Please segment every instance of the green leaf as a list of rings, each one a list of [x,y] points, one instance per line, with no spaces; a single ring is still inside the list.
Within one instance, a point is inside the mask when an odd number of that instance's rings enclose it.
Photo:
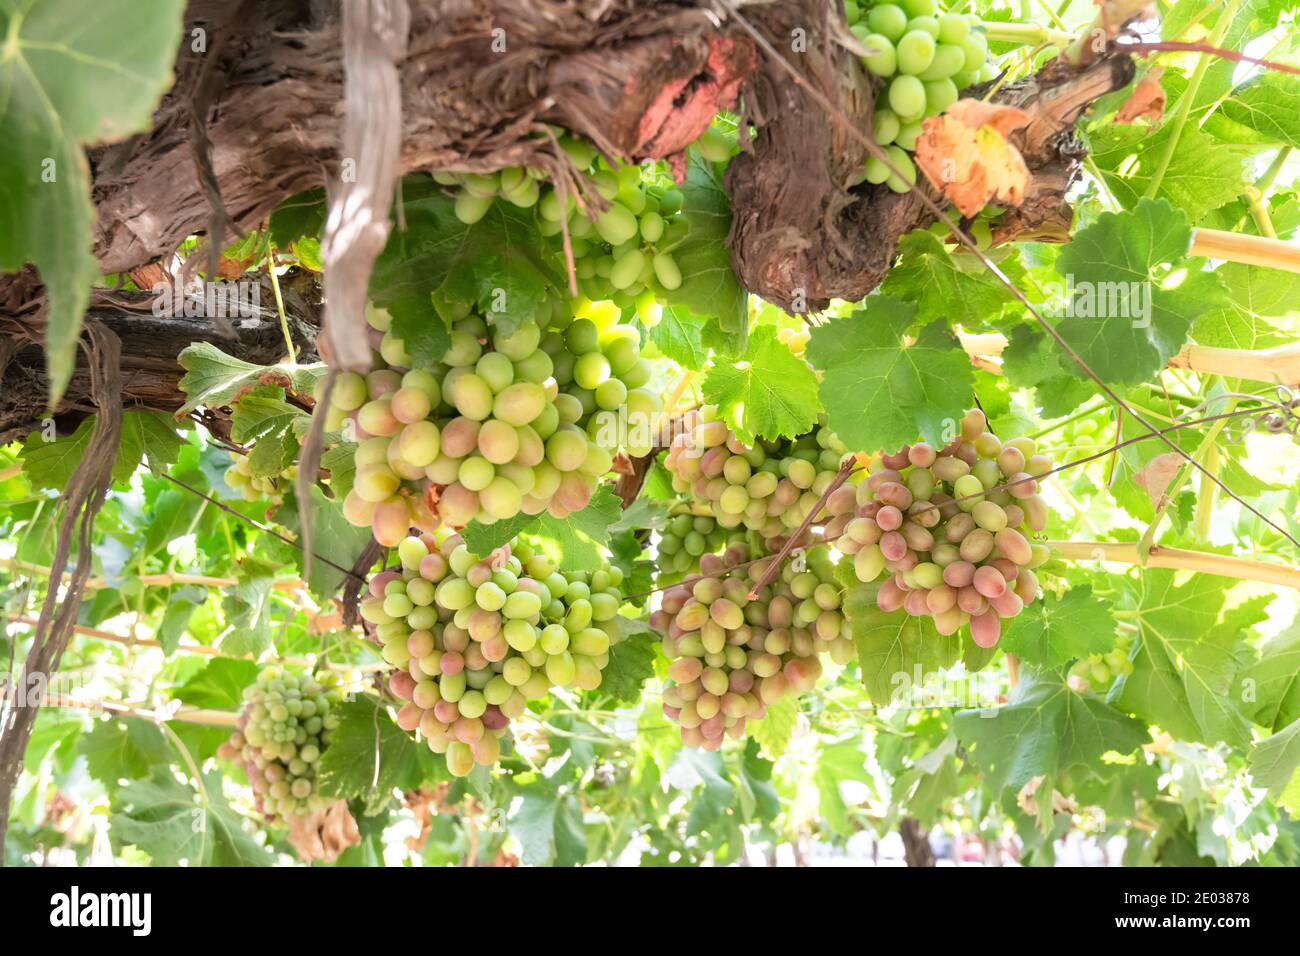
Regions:
[[[831,428],[851,449],[892,452],[920,438],[939,447],[946,445],[953,428],[971,404],[973,375],[969,358],[943,324],[937,321],[922,329],[913,345],[906,345],[902,338],[915,321],[916,305],[874,295],[851,317],[832,320],[814,329],[805,353],[816,368],[825,371],[819,391]]]
[[[735,787],[724,775],[721,755],[684,747],[678,751],[667,771],[668,780],[675,789],[692,792],[691,810],[687,823],[687,835],[696,835],[708,830],[723,820],[734,801]]]
[[[310,514],[313,533],[313,549],[317,557],[311,562],[311,572],[307,580],[310,590],[320,599],[329,600],[336,596],[349,576],[344,569],[351,569],[371,542],[370,528],[355,526],[344,517],[342,509],[342,497],[326,498],[318,485],[312,485],[310,491],[312,502]],[[296,499],[288,499],[276,516],[281,525],[301,535],[301,526]],[[305,564],[304,555],[296,549],[296,560],[301,570]],[[320,558],[327,557],[331,564]]]
[[[905,236],[898,245],[899,258],[879,289],[882,295],[917,305],[916,321],[927,323],[938,318],[976,328],[986,324],[997,317],[1003,305],[1013,300],[1009,291],[983,264],[972,256],[956,254],[945,246],[942,240],[927,229],[917,229]],[[1000,266],[1012,281],[1019,281],[1025,273],[1014,257],[1004,256]]]
[[[616,704],[632,704],[641,701],[643,685],[654,673],[654,662],[656,655],[656,644],[653,636],[646,634],[633,634],[609,648],[609,663],[602,672],[599,693],[609,696]]]
[[[663,354],[689,370],[702,371],[707,363],[709,350],[702,340],[706,319],[691,312],[686,306],[663,306],[660,322],[646,332],[647,339],[658,347]]]
[[[177,414],[187,414],[199,406],[214,408],[231,405],[237,397],[260,386],[280,387],[300,395],[310,395],[316,382],[326,372],[323,364],[301,366],[286,363],[267,367],[255,365],[226,354],[210,343],[200,342],[187,347],[178,357],[178,363],[187,371],[178,384],[188,398]]]
[[[454,216],[454,201],[426,177],[410,177],[403,183],[406,230],[395,230],[375,264],[370,283],[371,299],[392,315],[391,332],[401,338],[415,366],[429,366],[440,360],[450,343],[448,324],[435,305],[472,305],[508,334],[524,323],[549,318],[553,297],[566,285],[562,255],[557,244],[545,242],[537,231],[534,211],[520,209],[504,201],[496,202],[480,221],[468,227]]]
[[[24,472],[33,488],[61,490],[66,486],[83,459],[94,427],[95,416],[89,414],[72,434],[45,441],[42,431],[34,431],[27,437],[19,454]],[[153,414],[149,413],[129,413],[124,416],[123,429],[112,473],[113,483],[127,485],[149,446],[147,442],[157,442],[153,463],[160,463],[173,453],[172,446],[178,454],[180,444],[173,431],[168,439],[156,434],[156,427],[127,421],[135,414]]]
[[[1237,263],[1226,263],[1215,271],[1226,291],[1228,303],[1225,308],[1213,309],[1200,315],[1193,324],[1192,335],[1196,342],[1205,346],[1251,350],[1266,348],[1290,342],[1292,338],[1268,320],[1273,317],[1292,319],[1300,307],[1300,274]]]
[[[320,467],[330,472],[329,484],[336,498],[342,501],[352,489],[356,469],[355,462],[356,443],[344,443],[330,448],[322,454]]]
[[[1008,381],[1017,388],[1035,388],[1037,400],[1043,417],[1049,419],[1065,416],[1079,409],[1095,393],[1095,386],[1091,382],[1082,380],[1066,370],[1065,363],[1069,361],[1054,340],[1033,325],[1023,324],[1011,329],[1009,343],[1002,356],[1004,373]]]
[[[1187,340],[1191,320],[1226,300],[1215,274],[1201,271],[1205,260],[1186,256],[1191,243],[1191,227],[1187,215],[1163,200],[1143,200],[1132,210],[1121,213],[1102,213],[1094,224],[1078,232],[1060,254],[1054,268],[1075,287],[1074,313],[1058,322],[1058,331],[1098,375],[1109,383],[1136,384],[1152,377]],[[1075,375],[1085,377],[1082,368],[1071,367]],[[1179,283],[1162,288],[1162,281]]]
[[[18,4],[11,0],[0,5],[0,143],[0,188],[4,211],[0,216],[0,273],[15,272],[28,260],[36,265],[49,296],[46,341],[51,406],[56,405],[72,374],[82,318],[99,267],[92,253],[91,228],[94,218],[84,144],[117,141],[148,128],[153,108],[172,80],[172,67],[182,28],[183,0],[160,0],[146,5],[130,0],[101,0],[89,7],[77,0],[47,0]]]
[[[271,646],[271,598],[275,569],[272,565],[251,557],[241,561],[239,581],[224,598],[223,607],[229,629],[220,642],[221,651],[231,656],[259,656]]]
[[[1026,670],[1006,706],[957,712],[953,729],[974,763],[982,772],[988,787],[997,794],[1016,793],[1035,776],[1047,777],[1045,786],[1054,782],[1058,774],[1077,766],[1096,765],[1108,750],[1127,755],[1149,739],[1146,727],[1095,697],[1073,693],[1057,675],[1037,673]]]
[[[688,154],[686,182],[680,187],[683,197],[682,212],[689,224],[687,236],[669,251],[682,274],[682,283],[678,289],[663,294],[665,319],[671,307],[683,306],[696,316],[715,319],[719,330],[734,335],[743,335],[748,322],[747,297],[731,266],[727,242],[732,213],[729,199],[710,164],[694,154]]]
[[[1114,646],[1116,633],[1108,602],[1094,596],[1090,585],[1075,586],[1060,599],[1047,592],[1016,616],[1004,631],[1000,644],[1006,651],[1017,654],[1027,663],[1038,668],[1052,669],[1076,659],[1106,653]]]
[[[1239,682],[1242,687],[1251,691],[1255,706],[1248,711],[1254,721],[1276,732],[1286,725],[1300,718],[1300,626],[1293,624],[1288,630],[1276,635],[1261,648],[1259,660],[1241,673]]]
[[[167,596],[167,604],[159,627],[157,636],[164,653],[169,655],[174,653],[188,627],[190,620],[197,608],[206,602],[208,591],[204,588],[193,586],[182,586],[170,590]]]
[[[819,793],[818,811],[830,831],[847,837],[856,829],[849,820],[849,809],[841,790],[841,782],[854,781],[870,785],[873,781],[866,767],[866,758],[857,741],[852,740],[841,743],[821,747],[817,756],[817,762],[813,777]]]
[[[178,433],[176,421],[166,414],[147,411],[128,411],[123,414],[121,438],[119,448],[119,463],[125,465],[124,456],[128,449],[140,449],[131,466],[132,472],[139,462],[141,454],[155,476],[166,471],[169,466],[177,463],[184,441]]]
[[[343,799],[364,799],[368,816],[380,812],[416,761],[416,744],[375,701],[363,695],[354,700],[344,702],[338,710],[341,720],[320,760],[319,777],[321,791],[325,796]]]
[[[1218,623],[1226,589],[1222,580],[1206,575],[1195,576],[1179,587],[1175,587],[1176,571],[1147,569],[1141,579],[1137,624],[1139,631],[1133,672],[1121,681],[1117,704],[1151,724],[1157,725],[1179,739],[1244,747],[1249,741],[1248,723],[1239,705],[1238,675],[1249,662],[1249,650],[1236,623]]]
[[[758,743],[767,759],[775,760],[785,752],[791,738],[798,719],[799,709],[797,698],[793,696],[786,696],[773,705],[769,706],[763,718],[748,724],[750,736]]]
[[[521,862],[527,866],[572,866],[586,863],[587,845],[582,822],[582,810],[576,798],[570,793],[563,793],[545,780],[537,784],[522,788],[523,795],[519,806],[509,823],[510,833],[519,841],[521,848]]]
[[[167,742],[161,730],[149,721],[140,719],[110,719],[97,722],[90,732],[81,738],[78,750],[86,759],[88,772],[96,779],[109,786],[115,786],[120,778],[135,779],[148,777],[153,764],[169,763]]]
[[[243,705],[243,690],[255,681],[260,668],[256,662],[223,658],[214,658],[203,668],[186,681],[173,695],[176,699],[196,707],[216,709],[237,709]]]
[[[716,364],[706,374],[701,385],[705,402],[718,405],[721,417],[743,442],[752,446],[758,438],[774,439],[799,436],[809,431],[816,423],[819,411],[817,381],[812,371],[804,361],[795,356],[776,337],[777,330],[771,326],[759,326],[750,336],[744,356],[739,361]]]
[[[1245,190],[1249,159],[1261,147],[1223,143],[1190,123],[1184,126],[1170,163],[1160,182],[1157,196],[1184,212],[1192,222],[1198,222],[1206,213],[1236,198]],[[1093,157],[1104,178],[1109,191],[1125,208],[1132,209],[1143,202],[1153,174],[1166,150],[1173,127],[1167,124],[1152,132],[1138,125],[1126,127],[1109,123],[1104,129],[1089,136]]]
[[[1268,788],[1270,795],[1277,796],[1290,782],[1300,764],[1300,720],[1296,720],[1271,736],[1259,741],[1251,752],[1248,762],[1249,769],[1256,785]]]
[[[1296,77],[1273,71],[1266,71],[1234,90],[1231,96],[1220,105],[1219,111],[1223,117],[1254,132],[1265,142],[1286,145],[1293,148],[1300,147],[1300,84]]]
[[[543,547],[553,559],[558,560],[563,570],[581,570],[603,560],[601,549],[610,543],[610,530],[621,515],[621,501],[607,484],[600,484],[585,508],[559,520],[546,513],[536,516],[519,514],[511,518],[485,525],[475,520],[468,525],[463,533],[467,548],[475,555],[485,556],[523,533],[540,539]]]
[[[235,402],[231,418],[231,436],[237,443],[254,445],[248,457],[250,471],[254,477],[266,478],[277,477],[296,460],[302,440],[310,429],[311,415],[300,408],[283,400],[283,390],[260,386],[242,394]]]
[[[877,586],[861,585],[847,591],[844,600],[844,608],[858,653],[862,681],[873,703],[882,707],[894,703],[896,697],[905,698],[911,688],[922,686],[931,675],[954,665],[961,655],[961,637],[957,635],[943,636],[935,630],[931,619],[914,617],[901,610],[889,613],[880,610],[876,603]]]
[[[221,776],[214,772],[202,779],[203,801],[192,787],[176,780],[168,766],[154,766],[150,778],[136,781],[121,790],[115,802],[109,831],[116,841],[137,846],[148,854],[156,866],[177,866],[183,862],[191,866],[263,866],[272,863],[271,854],[243,831],[241,818],[230,809],[222,793]]]
[[[536,528],[540,518],[520,512],[513,517],[484,524],[475,519],[468,524],[462,533],[467,548],[473,555],[486,556],[498,548],[510,542],[522,531]]]

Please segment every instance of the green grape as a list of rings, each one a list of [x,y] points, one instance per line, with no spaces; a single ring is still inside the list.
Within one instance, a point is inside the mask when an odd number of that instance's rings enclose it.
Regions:
[[[898,64],[897,54],[893,42],[887,37],[882,34],[869,34],[861,41],[869,52],[861,60],[871,73],[881,77],[889,77],[896,72]]]
[[[901,75],[893,78],[888,89],[888,100],[890,108],[903,120],[910,121],[923,116],[925,108],[925,88],[919,79],[911,75]]]
[[[936,49],[935,39],[927,31],[913,29],[903,35],[897,45],[897,64],[899,72],[915,76],[925,71],[933,61]],[[901,114],[906,111],[898,110]]]

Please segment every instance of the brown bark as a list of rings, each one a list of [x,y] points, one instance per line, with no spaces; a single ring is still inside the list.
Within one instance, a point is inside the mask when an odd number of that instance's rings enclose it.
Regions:
[[[925,830],[915,818],[906,817],[900,822],[899,830],[904,846],[905,863],[910,867],[932,867],[936,865],[935,857]]]
[[[239,323],[236,340],[229,340],[210,318],[160,317],[152,314],[152,295],[119,293],[97,296],[87,317],[98,321],[121,340],[121,404],[124,410],[147,410],[174,413],[186,402],[178,384],[185,371],[177,362],[178,353],[195,342],[211,342],[226,353],[254,364],[271,365],[284,360],[286,348],[277,313],[263,309],[258,319]],[[0,312],[0,341],[14,345],[10,357],[0,352],[0,445],[21,438],[40,427],[47,414],[48,385],[39,335],[23,319]],[[290,328],[301,364],[315,361],[314,337],[320,322],[319,292],[315,277],[303,273],[281,281]],[[84,417],[95,410],[90,369],[83,351],[55,419],[58,432],[65,434],[75,429]],[[262,290],[262,303],[274,302],[269,286]]]

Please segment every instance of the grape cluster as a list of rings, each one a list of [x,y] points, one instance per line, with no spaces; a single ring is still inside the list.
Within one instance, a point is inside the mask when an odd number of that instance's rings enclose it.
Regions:
[[[1037,478],[1051,470],[1052,464],[1027,437],[1003,442],[988,431],[983,413],[973,409],[963,417],[959,437],[941,451],[921,442],[875,460],[856,491],[857,515],[844,522],[837,548],[853,556],[857,578],[867,583],[890,571],[878,590],[877,603],[887,613],[903,608],[913,616],[931,616],[939,632],[947,636],[969,622],[972,639],[980,647],[993,647],[1000,638],[1001,619],[1013,617],[1039,594],[1034,570],[1051,556],[1044,545],[1030,543],[1029,533],[1043,531],[1048,517],[1047,503],[1037,494]]]
[[[863,177],[872,184],[885,183],[895,192],[906,192],[909,184],[915,182],[916,169],[908,153],[914,149],[925,117],[940,114],[956,102],[962,89],[995,76],[985,35],[976,28],[977,18],[957,13],[942,13],[934,0],[902,0],[858,5],[855,1],[846,4],[850,29],[869,52],[861,58],[868,71],[885,82],[874,116],[874,137],[905,176],[893,175],[885,164],[872,156],[866,163]]]
[[[333,685],[333,675],[327,673],[320,676],[298,675],[278,666],[262,669],[255,683],[243,691],[245,704],[238,721],[238,729],[217,749],[220,757],[242,764],[254,792],[257,807],[267,818],[288,820],[324,807],[328,802],[315,787],[320,758],[340,720],[335,711],[342,699]]]
[[[591,320],[554,317],[549,330],[528,322],[509,334],[493,329],[478,315],[466,314],[452,324],[449,346],[440,364],[414,369],[384,310],[371,309],[367,317],[378,335],[380,356],[388,366],[365,374],[341,372],[332,391],[330,429],[349,427],[356,440],[354,485],[344,499],[344,514],[354,525],[372,527],[376,540],[391,548],[415,528],[429,532],[442,525],[461,528],[474,519],[484,523],[545,511],[559,519],[586,506],[600,477],[608,472],[620,446],[636,454],[653,443],[651,425],[660,408],[659,396],[646,387],[651,369],[640,357],[640,334],[630,326],[613,325],[601,333]]]
[[[748,594],[762,576],[772,558],[736,569],[725,577],[702,577],[665,590],[660,607],[650,618],[651,627],[663,634],[663,649],[672,662],[663,699],[665,715],[680,724],[682,740],[687,745],[717,750],[726,735],[738,740],[744,733],[747,721],[764,717],[767,708],[788,695],[810,690],[822,672],[819,652],[827,652],[836,663],[845,663],[855,654],[847,622],[841,611],[842,589],[835,583],[829,549],[822,547],[803,552],[804,562],[785,562],[777,579],[750,599]]]
[[[845,447],[825,425],[793,441],[761,442],[751,448],[739,440],[717,416],[717,406],[706,406],[683,415],[681,431],[672,438],[665,461],[674,489],[709,507],[716,522],[724,528],[746,527],[759,533],[769,545],[798,527],[820,500],[848,453]]]
[[[1112,650],[1103,655],[1095,655],[1076,661],[1071,667],[1068,673],[1068,684],[1078,691],[1094,690],[1103,694],[1115,679],[1133,673],[1133,664],[1129,656],[1130,640],[1126,638],[1119,641]]]
[[[500,757],[500,740],[511,719],[523,714],[527,700],[544,697],[553,686],[589,690],[599,686],[611,644],[619,638],[622,572],[618,567],[601,567],[589,572],[560,571],[546,556],[518,538],[484,558],[471,554],[460,536],[443,532],[402,539],[397,548],[402,567],[374,575],[360,609],[382,645],[382,658],[395,668],[388,688],[403,702],[396,721],[406,731],[419,731],[432,751],[444,754],[450,772],[463,777],[477,764],[490,765]]]
[[[226,471],[224,477],[226,482],[231,488],[241,492],[244,498],[249,501],[269,499],[278,504],[284,488],[292,485],[297,473],[296,466],[292,465],[282,471],[278,475],[266,477],[254,475],[252,469],[249,457],[231,450],[229,454],[233,463]]]
[[[612,300],[622,308],[630,307],[639,295],[678,289],[683,279],[671,250],[687,236],[688,222],[682,214],[683,194],[674,187],[647,182],[640,166],[613,167],[588,143],[556,130],[558,143],[607,208],[590,218],[595,203],[580,204],[571,191],[564,195],[543,181],[545,172],[539,168],[513,167],[486,174],[434,173],[435,181],[456,189],[455,215],[469,225],[482,219],[497,196],[521,208],[537,207],[542,236],[558,236],[566,224],[579,288],[591,301]],[[709,150],[717,151],[711,138]]]

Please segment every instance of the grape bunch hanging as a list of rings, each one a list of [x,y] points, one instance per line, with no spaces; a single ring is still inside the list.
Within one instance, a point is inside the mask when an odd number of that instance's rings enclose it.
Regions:
[[[402,567],[377,573],[369,582],[369,595],[361,604],[361,616],[372,625],[384,660],[394,667],[388,687],[403,703],[396,720],[405,731],[418,731],[433,752],[444,754],[449,771],[461,777],[478,765],[491,765],[500,757],[500,740],[512,719],[523,715],[527,701],[544,697],[556,686],[588,691],[599,686],[610,646],[620,639],[619,614],[623,573],[617,566],[602,566],[589,571],[563,571],[543,553],[519,537],[485,557],[472,554],[459,535],[442,532],[404,538],[396,548]]]
[[[940,114],[959,99],[961,89],[995,78],[997,72],[990,60],[987,40],[978,27],[978,18],[954,12],[943,12],[934,0],[902,0],[898,2],[848,3],[845,7],[851,31],[867,51],[861,59],[868,71],[884,83],[874,113],[874,138],[904,176],[892,173],[882,160],[868,157],[862,178],[873,184],[885,183],[893,192],[906,192],[917,176],[911,156],[921,132],[924,118]]]
[[[341,701],[332,673],[318,677],[296,674],[282,667],[267,667],[260,672],[255,683],[243,689],[244,704],[234,734],[218,748],[218,756],[242,765],[254,793],[257,809],[271,821],[289,821],[325,807],[329,801],[319,793],[317,782],[320,758],[330,742],[330,734],[338,725],[337,709]]]
[[[846,522],[837,546],[852,557],[858,580],[870,583],[888,572],[877,592],[877,604],[887,613],[903,608],[909,615],[931,617],[939,633],[949,635],[968,625],[974,642],[985,649],[996,645],[1001,635],[1001,621],[1015,616],[1039,595],[1035,570],[1051,556],[1045,545],[1031,543],[1029,536],[1046,528],[1048,505],[1038,493],[1038,478],[1052,470],[1052,461],[1037,452],[1033,439],[1015,438],[1004,443],[988,431],[984,413],[971,409],[960,422],[960,435],[943,449],[920,442],[872,461],[868,477],[857,486],[857,516]]]
[[[473,520],[486,524],[523,514],[563,517],[586,506],[600,477],[611,470],[614,455],[623,448],[634,454],[649,450],[652,422],[661,405],[657,392],[646,387],[651,371],[640,355],[640,335],[633,327],[613,324],[602,331],[590,320],[561,311],[547,329],[529,322],[508,333],[469,313],[452,324],[449,347],[439,364],[415,368],[385,310],[371,309],[368,314],[382,366],[369,374],[341,373],[334,387],[327,429],[348,431],[356,440],[354,485],[344,499],[344,514],[354,525],[371,527],[378,543],[393,547],[414,528],[430,532],[441,526],[461,528]]]

